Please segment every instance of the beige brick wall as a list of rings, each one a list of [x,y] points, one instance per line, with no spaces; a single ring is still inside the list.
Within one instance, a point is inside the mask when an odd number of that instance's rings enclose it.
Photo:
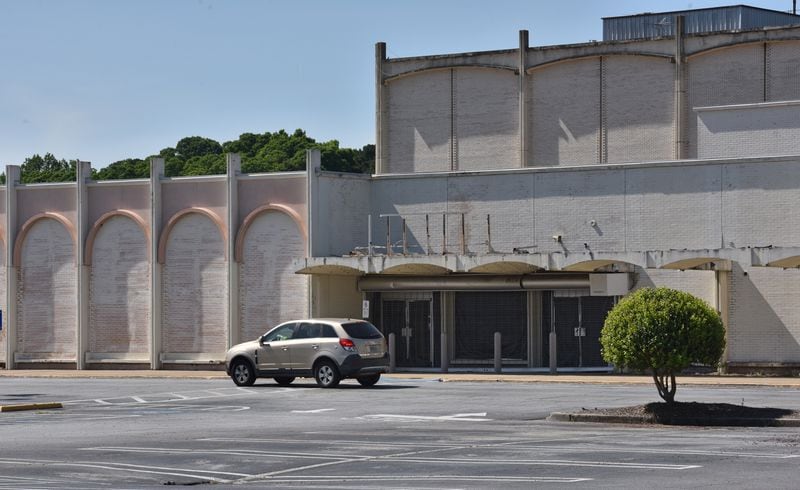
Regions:
[[[402,173],[450,170],[451,138],[451,70],[441,70],[422,73],[402,78],[389,82],[387,86],[389,111],[387,140],[388,144],[388,160],[385,173]]]
[[[787,270],[762,267],[743,268],[735,263],[731,278],[731,292],[729,309],[730,321],[728,337],[728,361],[733,362],[800,362],[800,304],[797,300],[800,296],[800,270],[794,269]]]
[[[454,125],[457,153],[456,170],[472,170],[514,168],[519,167],[519,143],[518,116],[519,112],[518,85],[518,78],[510,71],[462,68],[454,70],[455,77],[453,89],[455,104]]]
[[[150,335],[150,279],[146,237],[139,225],[128,217],[116,216],[106,221],[97,233],[93,246],[90,275],[89,320],[89,352],[102,353],[149,353]]]
[[[687,292],[703,300],[712,308],[717,309],[717,296],[716,275],[714,271],[689,270],[648,269],[636,268],[636,281],[632,286],[632,291],[647,287],[666,287]]]
[[[688,89],[687,134],[689,140],[687,158],[696,158],[698,154],[697,143],[697,120],[692,108],[699,107],[764,102],[764,49],[762,43],[721,49],[689,58],[688,67]]]
[[[569,61],[548,66],[534,71],[529,78],[531,103],[529,104],[530,132],[530,156],[529,166],[542,166],[592,164],[599,162],[600,112],[600,58],[591,58],[575,61]]]
[[[162,308],[163,312],[162,335],[162,350],[168,353],[218,353],[226,351],[227,337],[227,264],[224,258],[225,244],[216,225],[207,217],[198,213],[191,213],[183,217],[175,224],[167,240],[165,263],[163,269]]]
[[[65,227],[55,219],[39,219],[30,229],[22,245],[20,266],[18,270],[18,283],[17,352],[28,354],[37,354],[36,358],[75,359],[76,346],[77,302],[75,257],[72,237]]]
[[[6,362],[6,341],[8,325],[8,317],[6,303],[6,283],[5,251],[4,247],[0,246],[0,311],[2,311],[2,329],[0,332],[0,362]]]
[[[767,101],[775,101],[796,100],[800,99],[800,42],[796,41],[771,43],[767,44],[767,71],[769,75],[769,82],[767,86]]]
[[[663,58],[628,56],[607,56],[603,60],[604,128],[606,136],[606,161],[610,163],[663,160],[674,159],[674,75],[675,65]]]
[[[722,167],[709,165],[688,167],[629,169],[625,173],[626,187],[625,216],[626,224],[626,249],[631,250],[678,250],[685,249],[696,250],[720,248],[722,244],[721,210],[722,192]]]
[[[253,340],[277,324],[294,319],[301,319],[308,316],[308,277],[304,275],[294,274],[291,265],[292,260],[306,256],[303,237],[294,221],[285,213],[268,211],[259,215],[248,229],[243,248],[243,261],[240,265],[239,288],[241,341]]]

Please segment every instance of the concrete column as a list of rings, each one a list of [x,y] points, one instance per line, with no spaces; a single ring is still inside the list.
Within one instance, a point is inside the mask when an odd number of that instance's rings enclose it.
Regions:
[[[383,41],[375,44],[375,86],[376,108],[376,137],[375,150],[376,164],[375,173],[380,174],[385,172],[385,152],[386,147],[384,139],[386,133],[386,98],[384,80],[385,79],[383,70],[386,59],[386,45]]]
[[[519,103],[519,134],[520,156],[519,166],[524,169],[528,164],[528,156],[529,152],[528,145],[528,106],[527,75],[526,71],[527,65],[527,53],[529,45],[529,34],[527,30],[519,30],[519,45],[518,68],[519,74],[518,79],[519,85],[518,89]]]
[[[729,315],[730,293],[730,271],[715,271],[717,291],[717,310],[719,311],[725,331],[725,337],[726,345],[721,362],[723,369],[727,368],[729,349]]]
[[[675,17],[675,75],[674,79],[675,93],[674,101],[675,111],[675,138],[674,159],[679,160],[686,159],[686,151],[688,144],[688,140],[686,132],[686,116],[685,112],[686,104],[686,85],[684,37],[685,37],[685,16],[679,15]]]
[[[227,245],[228,265],[228,348],[239,343],[239,298],[238,263],[235,259],[235,244],[239,226],[238,207],[238,182],[237,177],[241,169],[241,160],[239,154],[227,154],[227,225],[228,241]]]
[[[89,268],[85,263],[85,253],[86,237],[89,231],[88,212],[89,205],[88,200],[87,183],[91,178],[91,166],[89,162],[78,161],[77,168],[76,185],[77,235],[76,252],[77,262],[77,311],[76,368],[80,370],[86,368],[85,357],[88,348],[89,308]]]
[[[6,364],[6,369],[15,369],[14,355],[16,350],[16,329],[17,299],[16,292],[17,286],[17,264],[13,262],[15,244],[17,233],[17,202],[15,185],[20,183],[20,166],[7,165],[5,171],[6,175],[5,194],[5,220],[4,227],[6,231],[5,242],[6,290],[6,309],[3,313],[3,328],[6,333],[6,350],[5,354]]]
[[[150,162],[150,244],[151,288],[150,293],[151,331],[150,330],[151,340],[150,353],[151,369],[158,369],[162,366],[160,358],[162,339],[161,335],[162,329],[162,300],[161,295],[162,285],[161,278],[162,266],[158,261],[158,248],[160,236],[162,219],[161,192],[161,179],[164,174],[164,158],[152,158]]]
[[[494,332],[494,338],[493,336],[494,346],[494,369],[495,373],[502,373],[502,336],[500,332]]]
[[[321,154],[318,149],[306,150],[306,161],[307,183],[306,201],[307,213],[307,230],[308,234],[306,248],[306,256],[311,257],[320,256],[320,252],[317,240],[314,238],[319,235],[317,229],[320,225],[319,215],[318,182],[318,175],[321,168]],[[310,316],[314,316],[317,312],[315,307],[316,281],[307,278],[309,295],[307,310]]]

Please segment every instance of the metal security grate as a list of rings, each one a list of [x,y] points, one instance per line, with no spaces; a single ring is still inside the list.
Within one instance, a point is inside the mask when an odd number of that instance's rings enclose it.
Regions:
[[[492,359],[494,355],[494,332],[500,332],[502,336],[502,355],[504,359],[527,360],[527,305],[525,292],[456,292],[455,297],[455,359],[484,360]]]

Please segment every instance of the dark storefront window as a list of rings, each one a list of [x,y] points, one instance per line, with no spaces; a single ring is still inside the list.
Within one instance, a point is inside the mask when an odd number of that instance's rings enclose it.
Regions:
[[[527,356],[527,292],[456,292],[455,297],[455,359],[482,360],[494,359],[494,332],[500,332],[502,336],[502,357],[506,359],[525,360]]]

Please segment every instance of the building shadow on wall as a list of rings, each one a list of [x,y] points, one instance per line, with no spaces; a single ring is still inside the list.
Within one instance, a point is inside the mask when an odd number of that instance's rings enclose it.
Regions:
[[[771,303],[762,293],[758,286],[753,280],[754,276],[782,274],[791,273],[782,269],[766,268],[758,268],[748,273],[737,263],[733,263],[732,272],[732,282],[728,342],[729,362],[793,362],[800,363],[800,343],[781,317],[775,311]],[[790,304],[794,303],[786,292],[780,292],[788,297],[780,303]],[[746,355],[739,355],[740,352],[746,352]]]

